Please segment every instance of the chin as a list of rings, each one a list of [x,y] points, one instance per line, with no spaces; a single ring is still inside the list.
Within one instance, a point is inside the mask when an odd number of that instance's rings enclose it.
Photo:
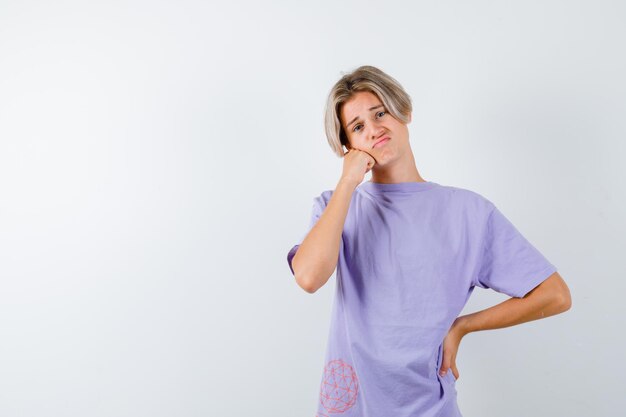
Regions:
[[[381,150],[380,154],[376,157],[377,164],[383,166],[396,159],[397,159],[397,155],[395,151],[392,149],[388,149],[386,148]]]

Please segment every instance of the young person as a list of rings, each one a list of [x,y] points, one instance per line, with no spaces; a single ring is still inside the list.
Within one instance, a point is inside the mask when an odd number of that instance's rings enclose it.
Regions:
[[[323,191],[314,201],[309,229],[302,240],[289,251],[287,259],[297,284],[312,294],[325,284],[336,268],[336,289],[325,362],[319,394],[318,416],[336,415],[366,417],[460,417],[455,383],[459,376],[455,360],[461,339],[470,332],[506,327],[564,312],[571,306],[569,290],[557,270],[512,224],[491,201],[473,191],[425,180],[416,167],[409,140],[408,124],[411,120],[412,107],[410,97],[396,80],[374,66],[362,66],[341,78],[330,91],[325,111],[325,125],[328,142],[335,153],[344,159],[342,174],[334,190]],[[476,286],[492,289],[513,298],[491,308],[465,316],[457,317]],[[371,169],[371,180],[361,183]]]

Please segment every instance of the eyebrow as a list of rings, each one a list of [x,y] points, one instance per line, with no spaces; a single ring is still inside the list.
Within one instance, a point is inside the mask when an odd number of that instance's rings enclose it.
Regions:
[[[378,108],[383,107],[385,106],[382,104],[370,108],[367,110],[371,111]],[[358,119],[359,116],[356,117],[346,125],[346,129],[347,128]]]

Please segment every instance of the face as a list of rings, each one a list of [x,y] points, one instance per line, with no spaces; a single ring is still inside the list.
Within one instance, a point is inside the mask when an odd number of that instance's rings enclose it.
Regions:
[[[384,166],[403,157],[410,151],[408,126],[389,114],[383,104],[374,93],[362,91],[357,93],[342,105],[340,115],[341,123],[347,136],[350,147],[367,152],[374,158],[378,167]]]

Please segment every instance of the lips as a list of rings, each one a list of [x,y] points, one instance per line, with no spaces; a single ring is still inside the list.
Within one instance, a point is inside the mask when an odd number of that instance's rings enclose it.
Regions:
[[[391,139],[387,136],[384,137],[378,141],[373,145],[373,148],[378,148],[376,147],[382,146],[390,140]]]

